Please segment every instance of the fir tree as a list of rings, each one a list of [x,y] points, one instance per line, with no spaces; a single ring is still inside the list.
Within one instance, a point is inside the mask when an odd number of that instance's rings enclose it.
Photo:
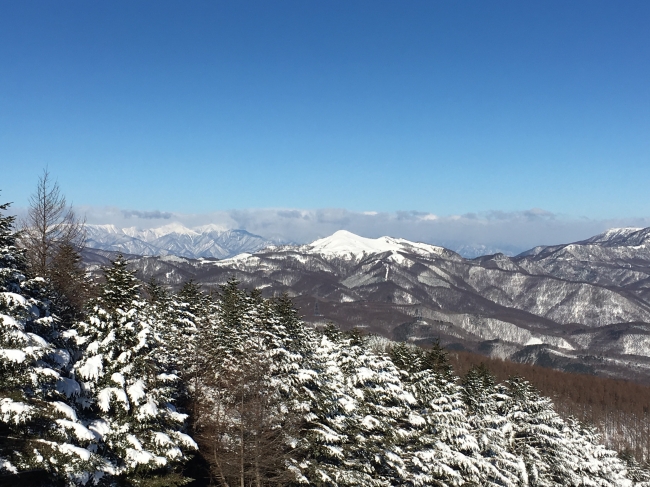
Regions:
[[[398,371],[388,356],[370,351],[358,334],[353,334],[343,348],[345,358],[343,368],[351,396],[361,399],[349,424],[348,434],[353,443],[349,447],[349,457],[354,459],[361,471],[370,473],[374,484],[379,485],[392,485],[405,483],[406,477],[406,464],[403,448],[403,439],[411,436],[412,427],[409,421],[410,408],[415,402],[413,396],[405,390]]]
[[[236,281],[231,281],[222,288],[217,308],[219,312],[214,335],[210,338],[211,346],[201,347],[200,353],[213,349],[212,366],[205,368],[196,392],[198,404],[195,426],[199,443],[212,460],[212,476],[223,485],[266,485],[270,483],[280,483],[296,476],[290,468],[291,460],[287,455],[296,439],[292,410],[291,392],[294,381],[288,376],[296,371],[290,364],[291,360],[299,355],[290,353],[286,347],[289,340],[285,329],[276,315],[273,304],[262,298],[259,292],[253,291],[249,295],[238,289]]]
[[[202,329],[211,330],[210,321],[210,315],[213,309],[213,304],[210,299],[195,282],[191,280],[184,284],[172,303],[173,323],[173,331],[167,342],[167,346],[172,348],[177,361],[178,373],[183,377],[190,378],[194,376],[197,369],[200,365],[197,360],[196,338]]]
[[[565,424],[565,435],[568,439],[571,450],[575,456],[573,467],[578,479],[578,485],[592,485],[598,487],[609,487],[631,485],[628,475],[628,468],[625,462],[621,460],[615,452],[604,447],[601,443],[601,439],[593,427],[579,423],[573,419],[569,419]]]
[[[53,483],[56,479],[71,484],[89,481],[99,459],[86,447],[96,436],[79,421],[75,404],[71,397],[79,392],[79,384],[68,376],[72,356],[66,336],[58,332],[59,320],[51,311],[48,302],[40,299],[46,289],[44,279],[26,280],[24,253],[16,247],[16,235],[13,231],[13,218],[0,215],[0,438],[0,471],[15,473],[19,471],[42,470]],[[0,205],[0,211],[5,212],[9,205]]]
[[[435,340],[431,347],[425,351],[422,360],[421,368],[433,371],[440,378],[447,382],[452,379],[453,371],[448,359],[446,350],[441,346],[439,340]]]
[[[249,304],[246,293],[239,288],[239,282],[232,277],[221,288],[218,297],[217,321],[213,330],[209,330],[208,347],[213,347],[209,351],[214,360],[223,357],[231,359],[234,355],[239,356],[245,353],[243,339],[245,335],[247,324],[244,320]]]
[[[155,348],[155,352],[152,356],[159,367],[164,371],[170,374],[177,374],[178,370],[176,356],[177,349],[180,345],[176,340],[174,321],[174,313],[172,295],[156,279],[152,278],[144,287],[144,293],[148,300],[148,308],[149,318],[153,325],[153,335],[158,344]],[[179,389],[184,385],[179,380]]]
[[[274,301],[274,311],[279,320],[279,324],[284,328],[283,335],[287,348],[295,352],[302,353],[306,353],[308,349],[309,341],[306,334],[304,324],[300,319],[297,310],[287,293],[284,293]]]
[[[192,382],[197,370],[200,366],[197,355],[197,341],[201,335],[201,329],[207,327],[212,304],[210,300],[195,282],[189,281],[183,285],[181,289],[176,295],[172,296],[159,284],[155,282],[149,282],[147,292],[151,297],[150,302],[156,317],[158,338],[161,342],[160,359],[163,366],[170,372],[178,375],[187,386]]]
[[[147,297],[150,304],[159,306],[161,310],[169,307],[170,295],[166,289],[157,279],[152,277],[147,283],[145,287],[145,293]]]
[[[467,420],[473,434],[477,439],[481,456],[486,460],[487,465],[484,471],[484,486],[516,486],[525,482],[526,474],[518,457],[511,452],[510,434],[512,426],[508,419],[497,412],[498,404],[505,398],[498,394],[495,383],[494,378],[483,363],[469,370],[462,380],[462,396],[467,408]]]
[[[458,386],[453,381],[448,381],[428,368],[410,375],[411,391],[417,402],[417,407],[412,414],[411,423],[418,428],[415,440],[409,444],[412,474],[415,485],[461,485],[465,483],[472,485],[482,485],[484,466],[478,455],[479,449],[478,442],[471,432],[466,416],[461,393]]]
[[[531,486],[540,487],[563,485],[579,485],[580,480],[575,473],[576,457],[564,432],[565,428],[564,423],[554,410],[550,399],[540,396],[526,380],[514,377],[506,382],[507,390],[502,388],[504,400],[499,406],[501,414],[507,418],[512,425],[512,437],[513,453],[519,457],[525,465],[528,481]]]
[[[332,486],[361,485],[370,475],[359,472],[353,462],[349,462],[346,457],[346,446],[352,442],[347,430],[349,418],[357,408],[357,400],[346,388],[345,377],[340,366],[341,360],[341,347],[329,337],[333,334],[323,333],[320,337],[316,337],[311,362],[313,373],[305,375],[303,385],[306,397],[306,410],[303,416],[304,422],[302,426],[302,444],[299,451],[298,464],[301,475],[312,485],[327,487]]]
[[[140,297],[140,284],[127,268],[127,262],[120,256],[105,272],[105,283],[88,313],[88,320],[77,325],[79,336],[85,347],[83,356],[76,366],[76,373],[83,382],[83,403],[86,408],[85,415],[98,438],[95,444],[97,451],[106,461],[106,483],[122,482],[140,485],[178,485],[185,481],[176,468],[186,460],[186,453],[196,447],[194,441],[182,432],[186,415],[178,413],[172,402],[176,390],[178,377],[163,370],[156,359],[159,345],[154,335],[156,324],[152,322],[153,311]]]
[[[404,342],[399,342],[389,347],[389,355],[395,366],[399,369],[409,374],[424,370],[423,361],[423,351],[419,347],[415,347],[412,345],[408,345]]]

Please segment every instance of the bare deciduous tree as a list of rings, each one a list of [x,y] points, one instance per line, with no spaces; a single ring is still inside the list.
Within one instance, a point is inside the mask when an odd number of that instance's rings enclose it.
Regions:
[[[21,244],[27,251],[29,265],[31,274],[46,277],[51,273],[51,264],[60,248],[65,245],[69,245],[79,250],[84,246],[85,238],[84,221],[78,218],[61,193],[59,186],[56,181],[52,182],[49,172],[46,168],[39,178],[35,193],[30,196],[30,205],[26,219],[22,220],[20,239]]]
[[[294,479],[287,467],[292,450],[287,441],[287,437],[296,437],[299,418],[294,412],[288,411],[277,389],[265,376],[269,365],[258,352],[249,350],[248,356],[239,364],[224,368],[216,375],[206,374],[197,395],[195,412],[194,436],[210,466],[210,473],[214,482],[224,487],[276,487],[288,484]]]
[[[26,218],[22,221],[19,236],[19,243],[26,251],[29,274],[34,277],[38,276],[49,279],[54,289],[68,307],[77,311],[82,307],[86,287],[85,274],[81,265],[80,253],[85,244],[85,219],[79,218],[61,193],[58,183],[52,180],[49,172],[46,168],[39,178],[35,193],[30,196],[30,204]]]

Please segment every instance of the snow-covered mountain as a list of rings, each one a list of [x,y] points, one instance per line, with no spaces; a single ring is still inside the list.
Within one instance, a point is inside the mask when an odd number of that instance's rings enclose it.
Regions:
[[[178,223],[173,223],[162,227],[151,229],[141,230],[134,227],[120,229],[112,225],[87,225],[87,246],[95,249],[120,252],[137,255],[158,256],[173,255],[191,258],[214,258],[223,259],[245,252],[255,252],[271,245],[279,243],[242,230],[227,230],[215,225],[208,225],[192,228],[188,228]]]
[[[633,247],[646,246],[650,241],[650,228],[614,228],[595,236],[582,242],[584,244],[599,244],[610,247],[621,246],[626,247],[635,246]]]
[[[534,248],[515,257],[511,260],[528,273],[551,276],[572,281],[584,281],[604,286],[634,286],[634,294],[643,294],[646,300],[650,300],[650,288],[645,281],[648,277],[648,266],[650,262],[650,228],[625,228],[609,230],[586,240],[568,244]]]
[[[412,253],[417,255],[446,254],[452,255],[452,252],[442,247],[421,243],[412,242],[401,238],[383,237],[375,239],[362,237],[345,230],[340,230],[328,237],[319,239],[309,244],[296,247],[296,251],[311,255],[319,255],[329,259],[341,259],[351,261],[359,261],[371,255],[389,253],[389,258],[400,260],[399,254]],[[284,247],[289,249],[292,247]]]
[[[440,338],[445,345],[482,351],[492,355],[553,364],[566,368],[577,367],[605,374],[650,376],[650,250],[646,242],[650,229],[627,229],[608,232],[584,241],[560,246],[536,248],[515,257],[498,254],[469,259],[442,247],[388,237],[368,239],[343,230],[307,245],[275,245],[256,251],[248,251],[220,261],[185,259],[173,256],[132,258],[143,279],[154,277],[175,286],[191,278],[209,287],[219,286],[233,275],[246,286],[260,288],[267,296],[285,292],[293,296],[307,320],[315,323],[332,321],[344,327],[362,326],[373,332],[395,339],[424,343]],[[93,262],[99,263],[105,256],[95,255]]]

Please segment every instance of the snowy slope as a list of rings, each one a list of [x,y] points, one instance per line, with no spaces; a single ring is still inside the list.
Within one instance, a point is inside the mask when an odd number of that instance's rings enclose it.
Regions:
[[[584,244],[597,244],[609,246],[622,246],[639,245],[648,240],[650,236],[650,229],[638,228],[614,228],[583,241]]]
[[[583,281],[606,286],[621,286],[630,287],[630,291],[648,300],[650,296],[650,288],[641,282],[650,278],[650,228],[641,229],[635,228],[618,228],[609,230],[586,240],[568,244],[534,248],[515,257],[511,260],[522,269],[532,274],[553,276],[564,280]]]

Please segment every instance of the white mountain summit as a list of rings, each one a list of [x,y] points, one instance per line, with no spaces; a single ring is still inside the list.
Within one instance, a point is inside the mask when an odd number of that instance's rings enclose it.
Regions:
[[[458,254],[443,247],[384,236],[375,239],[363,237],[345,230],[340,230],[329,236],[316,240],[309,244],[297,245],[270,246],[254,253],[246,252],[215,263],[219,266],[225,266],[234,265],[242,268],[248,268],[252,273],[255,267],[261,265],[262,260],[270,258],[277,263],[287,259],[297,259],[303,263],[312,259],[322,259],[329,262],[342,261],[346,265],[355,265],[367,259],[383,261],[401,265],[417,256],[428,258],[435,258],[442,257],[449,260],[463,260]]]
[[[400,252],[405,252],[417,254],[440,254],[445,252],[445,248],[437,246],[421,243],[412,242],[404,239],[384,236],[376,239],[362,237],[345,230],[340,230],[328,237],[319,239],[306,246],[300,247],[308,253],[319,254],[325,256],[337,257],[347,259],[358,259],[366,255],[389,252],[393,253]]]
[[[300,252],[315,253],[325,256],[347,259],[357,259],[364,255],[368,255],[390,251],[394,254],[401,253],[407,253],[426,256],[433,254],[439,255],[452,253],[460,255],[466,258],[472,258],[499,253],[511,256],[518,253],[514,247],[491,247],[480,244],[463,244],[453,243],[443,246],[411,241],[405,239],[385,236],[374,239],[362,237],[346,230],[340,230],[329,236],[319,239],[311,243],[300,247]]]
[[[191,228],[186,227],[179,223],[173,223],[161,227],[143,230],[133,227],[120,229],[112,225],[87,225],[88,237],[87,246],[91,248],[121,252],[129,254],[159,256],[172,255],[191,258],[209,258],[228,259],[245,253],[250,254],[281,243],[241,230],[229,230],[216,225],[207,225]],[[329,236],[317,240],[309,244],[283,247],[303,253],[320,255],[327,258],[339,258],[347,260],[358,260],[368,255],[390,252],[394,255],[405,253],[422,255],[441,254],[448,251],[442,247],[385,236],[375,239],[362,237],[345,230],[340,230]]]

